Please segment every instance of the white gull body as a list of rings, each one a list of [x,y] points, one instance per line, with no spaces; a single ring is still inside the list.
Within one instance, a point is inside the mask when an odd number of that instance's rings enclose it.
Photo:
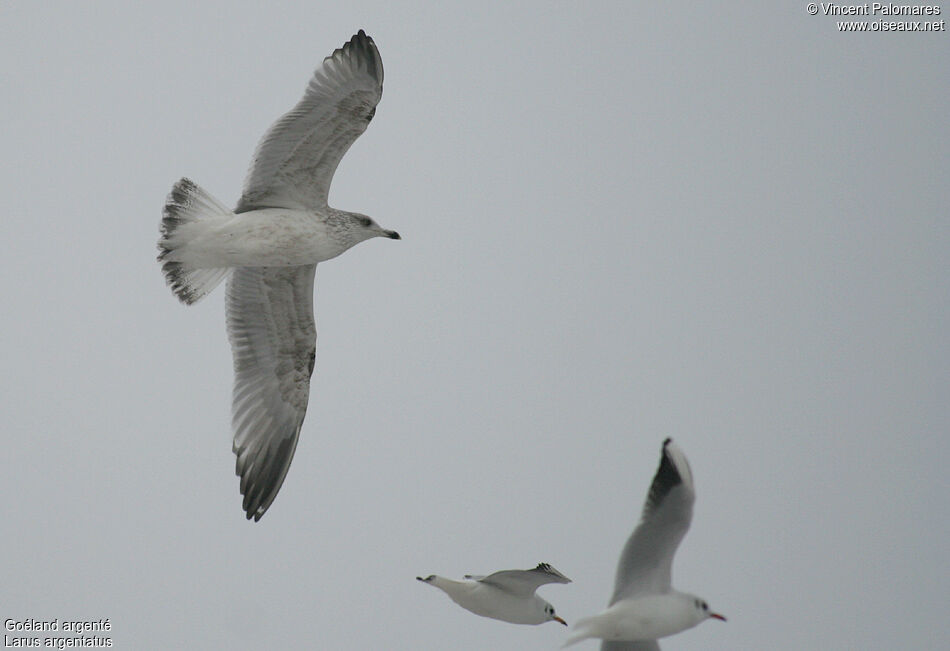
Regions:
[[[187,178],[175,184],[167,199],[162,218],[159,262],[173,292],[186,304],[197,302],[226,277],[226,317],[235,370],[232,410],[233,448],[246,517],[258,521],[273,502],[287,474],[308,405],[310,378],[314,368],[316,333],[313,312],[313,286],[316,264],[337,256],[361,241],[377,236],[400,240],[398,233],[383,229],[366,215],[334,209],[327,205],[330,182],[342,157],[371,121],[382,93],[383,71],[381,59],[373,40],[361,31],[329,56],[315,72],[301,100],[266,132],[257,148],[237,207],[232,211]]]
[[[712,612],[705,601],[694,595],[677,591],[671,587],[671,570],[675,552],[690,525],[695,495],[692,473],[685,455],[669,438],[663,442],[660,465],[652,481],[639,523],[625,545],[618,564],[614,591],[607,609],[597,615],[579,620],[575,626],[576,632],[563,646],[569,646],[587,638],[602,638],[602,651],[659,651],[658,639],[692,628],[708,618],[725,619],[722,615]]]
[[[536,594],[537,587],[549,583],[571,583],[569,579],[547,563],[541,563],[533,569],[499,571],[487,576],[466,575],[464,582],[433,575],[423,578],[417,576],[417,580],[433,585],[443,591],[456,603],[467,610],[481,616],[516,624],[537,625],[553,620],[565,625],[565,621],[556,615],[554,607]]]

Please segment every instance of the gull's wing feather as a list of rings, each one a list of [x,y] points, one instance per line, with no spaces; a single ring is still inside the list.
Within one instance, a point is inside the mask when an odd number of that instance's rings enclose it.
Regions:
[[[373,40],[361,30],[352,39],[328,56],[314,73],[303,97],[294,108],[279,119],[262,138],[255,153],[236,212],[268,207],[281,207],[295,209],[317,209],[326,207],[329,189],[333,175],[341,159],[359,135],[364,132],[373,116],[382,93],[383,71],[381,59]]]
[[[684,454],[669,438],[663,442],[660,464],[650,488],[639,523],[625,545],[618,564],[614,592],[610,601],[611,605],[620,600],[644,594],[662,593],[670,589],[672,563],[677,548],[690,526],[695,495],[692,474]]]
[[[314,367],[316,335],[312,305],[315,264],[296,267],[243,267],[235,269],[227,283],[226,305],[227,329],[232,348],[235,376],[232,410],[233,450],[237,456],[236,473],[241,477],[240,488],[247,517],[259,520],[276,497],[291,463],[308,404],[310,377]]]
[[[568,583],[572,581],[547,563],[540,563],[535,568],[528,570],[512,570],[500,571],[478,579],[481,582],[492,585],[517,595],[527,596],[533,594],[539,586],[549,583]]]
[[[648,640],[644,641],[604,641],[601,645],[601,651],[660,651],[660,647],[657,641],[653,640]]]

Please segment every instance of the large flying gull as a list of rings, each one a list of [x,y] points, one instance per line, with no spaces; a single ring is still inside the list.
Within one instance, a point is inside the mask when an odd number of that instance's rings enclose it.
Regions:
[[[310,378],[314,368],[316,333],[313,314],[313,286],[316,264],[335,257],[362,241],[375,237],[401,239],[397,232],[384,229],[366,215],[329,208],[327,201],[331,179],[342,157],[371,121],[382,93],[383,66],[375,43],[362,30],[329,56],[314,73],[301,100],[266,132],[258,146],[234,212],[191,181],[183,178],[175,184],[164,206],[158,257],[168,283],[181,301],[189,305],[201,299],[227,276],[226,317],[235,370],[232,410],[233,448],[246,517],[258,521],[274,501],[291,464],[308,403]]]

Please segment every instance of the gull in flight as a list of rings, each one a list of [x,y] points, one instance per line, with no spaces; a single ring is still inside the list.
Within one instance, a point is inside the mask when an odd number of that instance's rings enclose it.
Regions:
[[[556,615],[554,607],[549,603],[535,594],[538,587],[548,583],[568,583],[572,581],[547,563],[539,563],[535,568],[528,570],[504,570],[485,576],[464,575],[465,581],[458,581],[434,575],[425,578],[415,577],[420,581],[430,584],[443,591],[458,605],[478,615],[517,624],[538,625],[552,620],[567,625],[563,619]]]
[[[331,179],[342,157],[371,121],[382,93],[383,67],[375,42],[361,30],[317,67],[299,103],[270,127],[258,145],[235,210],[231,210],[187,178],[175,183],[164,205],[158,258],[168,285],[184,304],[194,304],[227,277],[225,308],[228,335],[232,348],[235,376],[232,407],[233,448],[246,517],[258,521],[274,501],[291,464],[308,403],[310,378],[314,368],[316,335],[313,313],[313,287],[316,264],[337,256],[358,243],[374,237],[400,239],[399,233],[381,228],[370,216],[329,208],[327,201]]]
[[[695,494],[692,474],[685,455],[668,437],[663,443],[660,464],[649,490],[640,521],[625,545],[618,564],[614,591],[607,609],[597,615],[579,620],[574,626],[578,631],[563,646],[569,646],[587,638],[602,638],[601,651],[660,651],[657,639],[689,629],[710,618],[726,621],[725,617],[710,610],[706,601],[694,595],[674,590],[671,585],[671,567],[676,550],[690,525]]]

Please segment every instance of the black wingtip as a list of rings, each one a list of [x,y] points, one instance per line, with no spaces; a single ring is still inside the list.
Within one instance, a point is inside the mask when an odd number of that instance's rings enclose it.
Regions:
[[[241,509],[245,511],[245,516],[246,520],[250,521],[253,519],[254,522],[258,522],[265,513],[255,508],[250,508],[249,504],[243,504]]]
[[[648,498],[648,504],[655,508],[670,491],[675,487],[683,483],[683,480],[675,464],[667,452],[667,448],[672,442],[672,438],[668,437],[664,440],[661,452],[660,463],[650,487]]]
[[[354,44],[360,41],[364,41],[373,42],[372,37],[368,36],[362,27],[350,40],[349,42]]]
[[[325,57],[324,62],[336,59],[340,61],[342,57],[347,57],[352,52],[354,57],[361,59],[369,74],[377,78],[381,86],[383,79],[383,71],[382,62],[375,43],[372,37],[368,35],[361,29],[340,47],[333,51],[329,56]]]
[[[556,569],[550,564],[546,562],[540,562],[535,569],[535,570],[544,572],[561,579],[557,582],[566,583],[570,583],[573,581]]]

